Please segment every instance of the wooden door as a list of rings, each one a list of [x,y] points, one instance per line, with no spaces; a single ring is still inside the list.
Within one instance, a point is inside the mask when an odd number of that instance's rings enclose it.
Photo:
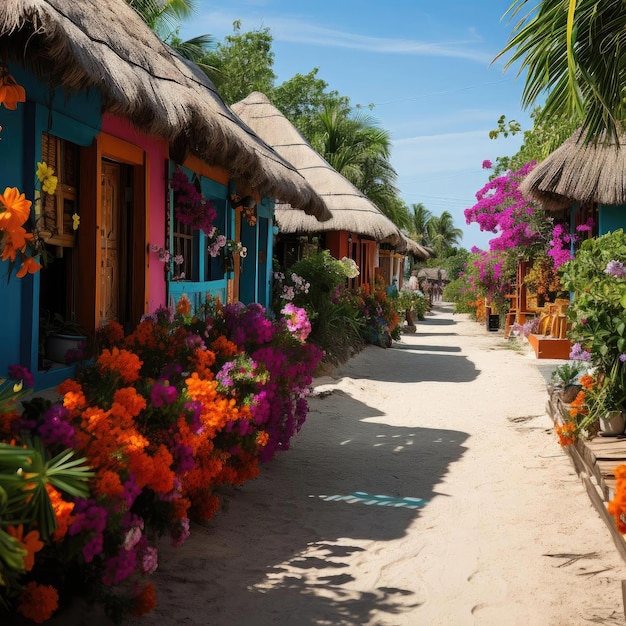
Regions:
[[[100,235],[101,259],[100,284],[100,323],[112,320],[119,320],[120,315],[119,288],[120,275],[121,205],[122,192],[121,185],[121,168],[119,164],[103,161],[101,187],[102,211]]]

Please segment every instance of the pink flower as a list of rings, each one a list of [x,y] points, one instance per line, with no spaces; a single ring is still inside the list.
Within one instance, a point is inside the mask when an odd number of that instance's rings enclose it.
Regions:
[[[141,569],[143,573],[147,574],[151,574],[157,569],[158,565],[158,553],[156,548],[152,546],[147,546],[141,555]]]

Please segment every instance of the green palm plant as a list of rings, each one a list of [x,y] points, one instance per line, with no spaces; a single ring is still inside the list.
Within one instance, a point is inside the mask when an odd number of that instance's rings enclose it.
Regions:
[[[520,61],[520,73],[526,69],[527,74],[523,94],[523,105],[529,106],[547,94],[540,116],[542,120],[565,117],[581,122],[589,140],[617,140],[626,114],[626,6],[622,0],[568,0],[543,0],[535,10],[535,4],[522,16],[521,11],[526,8],[529,0],[515,0],[505,15],[512,19],[519,17],[506,46],[496,58],[508,53],[513,53],[505,69]]]
[[[419,243],[423,245],[430,245],[428,238],[428,224],[433,217],[430,211],[426,209],[423,203],[411,204],[412,213],[411,220],[411,236]]]
[[[85,464],[86,458],[75,458],[74,451],[67,449],[52,456],[38,437],[20,436],[19,446],[0,441],[0,587],[23,573],[25,551],[19,542],[7,532],[6,527],[31,524],[37,529],[42,540],[46,540],[56,528],[55,514],[46,488],[48,484],[72,497],[89,497],[87,482],[94,474]],[[17,399],[24,391],[19,384],[11,387],[13,381],[4,381],[0,387],[0,413],[14,408]],[[39,399],[24,404],[36,410],[49,406],[51,402]]]
[[[7,568],[18,571],[23,570],[23,550],[18,542],[6,532],[5,527],[36,522],[36,526],[42,539],[46,540],[56,528],[55,516],[46,487],[47,483],[72,497],[89,497],[89,492],[86,481],[95,474],[85,465],[85,458],[74,458],[73,450],[65,450],[51,457],[39,438],[27,439],[24,440],[24,447],[18,447],[5,443],[0,443],[0,578]]]
[[[427,224],[428,233],[428,237],[435,251],[436,255],[440,257],[445,255],[446,251],[458,245],[463,233],[461,229],[454,226],[454,221],[453,216],[447,211],[445,211],[439,216],[432,217]]]

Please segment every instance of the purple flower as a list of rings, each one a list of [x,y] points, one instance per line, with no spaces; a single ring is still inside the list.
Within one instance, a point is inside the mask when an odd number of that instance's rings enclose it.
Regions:
[[[621,278],[626,276],[626,268],[622,262],[616,260],[612,260],[608,262],[604,272],[605,273],[617,278]]]
[[[8,374],[11,379],[18,380],[22,380],[25,387],[34,387],[34,380],[33,376],[27,368],[23,366],[19,365],[10,365],[8,368]]]
[[[622,353],[619,357],[620,362],[626,362],[626,354]]]
[[[591,361],[591,355],[589,351],[583,350],[580,343],[576,343],[572,346],[569,358],[572,360],[587,361]]]
[[[152,546],[147,546],[144,550],[141,555],[141,569],[143,573],[147,574],[151,574],[157,569],[158,565],[158,553],[156,548]]]
[[[491,161],[487,159],[484,159],[482,163],[482,169],[492,169],[493,167],[493,165]]]
[[[184,518],[179,521],[179,527],[172,531],[172,546],[177,547],[183,544],[190,535],[190,527],[188,518]]]
[[[154,407],[159,408],[166,404],[172,404],[178,397],[178,392],[176,387],[168,385],[165,381],[161,382],[156,382],[151,391],[151,400]]]
[[[66,448],[72,448],[75,444],[75,430],[73,426],[66,421],[70,413],[62,405],[54,405],[44,414],[42,423],[38,429],[39,434],[44,444],[49,445],[58,444]]]

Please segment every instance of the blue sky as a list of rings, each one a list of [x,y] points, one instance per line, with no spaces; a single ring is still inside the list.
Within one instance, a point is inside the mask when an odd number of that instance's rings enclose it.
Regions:
[[[319,77],[328,83],[329,88],[349,97],[353,106],[375,104],[371,114],[378,124],[392,134],[391,162],[398,175],[397,186],[406,204],[422,202],[435,216],[447,209],[464,233],[461,245],[469,250],[473,245],[485,249],[492,235],[464,222],[463,210],[475,203],[475,193],[488,181],[488,172],[480,168],[483,160],[516,153],[522,141],[520,136],[490,140],[488,134],[502,114],[521,123],[524,130],[530,128],[529,112],[521,108],[523,81],[514,67],[503,73],[503,61],[491,62],[509,38],[513,24],[503,17],[511,0],[455,1],[392,0],[386,4],[369,0],[315,0],[307,3],[290,0],[197,0],[197,11],[193,19],[185,24],[180,34],[185,38],[207,32],[219,41],[232,32],[233,21],[241,20],[241,31],[269,28],[273,38],[277,85],[298,73],[305,74],[317,67]]]

